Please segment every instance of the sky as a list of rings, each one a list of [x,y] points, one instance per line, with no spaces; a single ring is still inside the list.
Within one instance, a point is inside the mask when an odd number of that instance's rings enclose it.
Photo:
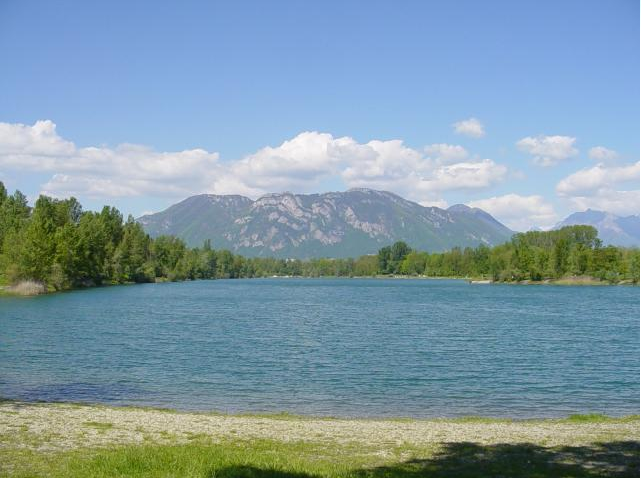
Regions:
[[[115,204],[125,215],[157,212],[195,193],[240,194],[255,198],[270,192],[315,193],[361,187],[387,190],[425,205],[448,206],[459,203],[483,208],[513,229],[547,228],[574,211],[590,208],[626,215],[639,213],[639,1],[630,0],[594,1],[348,1],[108,2],[0,0],[0,179],[10,191],[20,189],[33,201],[40,194],[78,198],[88,210]]]

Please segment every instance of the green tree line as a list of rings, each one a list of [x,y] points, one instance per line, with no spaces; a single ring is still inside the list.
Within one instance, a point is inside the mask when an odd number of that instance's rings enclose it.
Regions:
[[[0,181],[0,282],[12,284],[25,280],[37,281],[57,290],[120,283],[273,276],[340,277],[391,275],[446,277],[482,277],[500,281],[557,279],[571,275],[589,276],[615,283],[624,280],[639,283],[639,249],[603,247],[594,228],[587,226],[571,226],[556,231],[516,234],[510,242],[491,248],[481,245],[475,248],[455,248],[445,253],[431,253],[412,250],[404,241],[384,247],[375,255],[366,255],[353,259],[325,259],[297,260],[269,258],[248,258],[223,250],[215,250],[207,240],[202,247],[190,248],[180,239],[170,236],[162,236],[152,239],[130,215],[126,220],[116,208],[106,206],[99,212],[85,211],[75,198],[57,199],[41,195],[32,208],[19,190],[10,196]]]
[[[593,226],[577,225],[550,231],[534,231],[515,234],[509,242],[491,248],[484,245],[462,249],[458,247],[443,253],[430,253],[411,250],[405,243],[398,243],[380,250],[378,256],[380,273],[404,275],[420,275],[434,277],[460,277],[481,278],[504,282],[553,280],[569,277],[589,277],[611,283],[628,282],[639,284],[639,249],[610,246],[603,246]]]

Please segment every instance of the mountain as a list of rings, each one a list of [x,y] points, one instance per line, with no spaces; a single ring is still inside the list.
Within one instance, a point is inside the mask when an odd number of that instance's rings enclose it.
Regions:
[[[618,216],[607,212],[589,209],[585,211],[573,213],[554,227],[556,229],[566,226],[573,225],[592,225],[597,229],[599,238],[607,245],[626,246],[639,246],[640,238],[639,228],[640,226],[640,219],[638,215],[633,215],[625,217]]]
[[[509,239],[513,232],[482,210],[461,205],[455,205],[446,210],[436,207],[425,207],[388,192],[365,189],[352,189],[345,192],[333,192],[322,194],[267,194],[254,201],[242,196],[199,195],[188,198],[159,213],[143,216],[137,220],[151,236],[174,235],[184,239],[190,246],[200,246],[205,239],[211,239],[213,248],[226,248],[245,256],[272,256],[284,258],[351,257],[375,253],[381,247],[401,239],[419,250],[442,251],[457,246],[496,245]]]

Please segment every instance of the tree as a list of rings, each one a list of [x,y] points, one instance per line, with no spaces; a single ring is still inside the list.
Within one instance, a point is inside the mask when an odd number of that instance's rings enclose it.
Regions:
[[[186,249],[186,245],[182,240],[172,236],[159,236],[153,241],[152,248],[152,254],[155,266],[155,277],[166,277],[172,280],[177,280],[179,277],[177,266],[185,253]]]
[[[77,226],[71,223],[69,223],[56,231],[56,250],[54,266],[51,277],[52,285],[58,290],[64,289],[78,285],[80,281],[79,272],[82,268],[82,255],[80,252]]]
[[[405,259],[405,258],[412,250],[405,242],[401,241],[397,241],[392,245],[391,252],[391,260],[395,262],[400,262]]]
[[[0,207],[7,198],[7,191],[2,181],[0,181]]]
[[[410,251],[405,257],[401,264],[400,269],[400,273],[406,275],[416,275],[423,274],[427,261],[428,254],[424,252]]]
[[[200,268],[202,276],[201,277],[205,279],[216,279],[217,264],[216,253],[211,246],[211,242],[208,238],[204,243],[200,256]]]
[[[378,251],[378,257],[377,255],[378,263],[378,269],[380,273],[384,274],[388,273],[389,267],[391,260],[391,246],[385,246]]]
[[[216,276],[220,278],[229,278],[233,277],[233,255],[230,251],[226,250],[218,250],[216,257],[217,271]]]
[[[141,225],[134,221],[133,217],[130,215],[122,230],[122,237],[119,243],[116,247],[113,258],[113,269],[114,273],[112,280],[119,282],[149,282],[155,278],[153,266],[150,262],[150,238],[144,231]]]
[[[25,228],[30,215],[30,209],[27,204],[27,197],[19,191],[15,191],[12,196],[6,196],[6,190],[2,184],[0,195],[3,199],[0,202],[0,253],[7,245],[5,239],[10,233],[17,233]],[[16,238],[14,237],[14,244]],[[8,244],[10,247],[12,244]]]
[[[56,249],[55,237],[56,227],[56,204],[51,198],[41,195],[36,202],[32,215],[24,234],[19,263],[19,274],[22,279],[29,279],[46,283],[54,260]]]

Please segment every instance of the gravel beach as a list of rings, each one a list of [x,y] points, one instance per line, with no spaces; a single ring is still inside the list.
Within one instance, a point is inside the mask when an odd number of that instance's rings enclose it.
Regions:
[[[550,447],[565,445],[575,446],[610,440],[639,440],[639,421],[627,419],[583,422],[567,420],[533,420],[519,421],[480,419],[439,419],[423,420],[401,419],[345,419],[280,416],[230,415],[179,412],[155,409],[50,403],[28,403],[8,401],[0,404],[0,434],[3,438],[2,446],[15,445],[41,450],[63,450],[81,447],[93,447],[154,442],[161,443],[177,443],[188,442],[196,436],[205,436],[215,440],[238,439],[268,439],[288,442],[295,441],[331,442],[340,444],[358,443],[383,450],[387,446],[406,444],[421,446],[452,442],[472,442],[486,445],[500,443],[533,443]]]

